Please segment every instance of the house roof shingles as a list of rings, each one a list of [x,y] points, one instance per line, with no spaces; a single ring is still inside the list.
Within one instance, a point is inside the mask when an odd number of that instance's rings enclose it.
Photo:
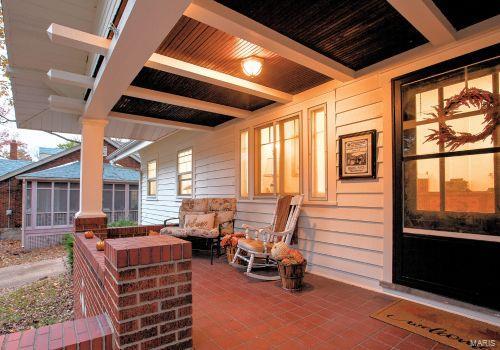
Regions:
[[[55,179],[80,180],[80,162],[75,162],[73,163],[65,164],[60,166],[44,170],[19,175],[18,178],[35,179]],[[103,164],[103,180],[106,181],[134,182],[138,182],[140,177],[137,170],[116,166],[109,164]]]
[[[39,154],[53,155],[61,152],[65,150],[64,149],[58,148],[40,147],[39,148]]]
[[[26,160],[18,160],[4,159],[0,159],[0,176],[4,176],[3,175],[21,168],[33,162]]]

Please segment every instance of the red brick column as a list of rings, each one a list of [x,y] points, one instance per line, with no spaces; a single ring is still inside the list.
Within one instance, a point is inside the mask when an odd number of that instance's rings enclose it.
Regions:
[[[74,223],[74,232],[81,232],[91,230],[97,234],[105,234],[107,229],[107,217],[98,217],[94,218],[75,218]]]
[[[106,294],[106,307],[115,331],[115,347],[122,349],[146,349],[161,346],[166,349],[185,349],[192,348],[192,339],[191,335],[192,319],[191,270],[191,243],[172,237],[160,236],[138,237],[106,240],[105,253],[104,286]]]

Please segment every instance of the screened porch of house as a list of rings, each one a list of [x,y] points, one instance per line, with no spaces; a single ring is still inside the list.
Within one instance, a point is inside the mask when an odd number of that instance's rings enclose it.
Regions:
[[[27,181],[25,188],[25,199],[23,207],[25,232],[29,233],[33,231],[61,229],[67,229],[73,226],[75,215],[78,211],[79,206],[80,186],[79,182],[43,181]],[[102,202],[103,210],[107,217],[109,223],[122,220],[138,221],[138,193],[139,189],[137,184],[123,183],[104,183],[103,188],[103,197]]]

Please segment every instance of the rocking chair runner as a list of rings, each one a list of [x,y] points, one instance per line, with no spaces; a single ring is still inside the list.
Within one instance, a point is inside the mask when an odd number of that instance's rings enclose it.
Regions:
[[[246,271],[246,276],[264,280],[278,280],[280,275],[270,276],[263,275],[252,272],[252,268],[269,267],[276,267],[277,263],[271,256],[271,250],[274,244],[280,241],[290,244],[298,219],[303,199],[303,195],[297,195],[295,196],[285,196],[278,198],[274,214],[272,225],[266,227],[260,228],[253,227],[249,225],[243,225],[246,235],[245,239],[239,239],[236,252],[232,261],[231,265],[238,267],[243,267],[236,263],[238,260],[247,262]],[[251,237],[250,231],[254,233],[254,237]]]

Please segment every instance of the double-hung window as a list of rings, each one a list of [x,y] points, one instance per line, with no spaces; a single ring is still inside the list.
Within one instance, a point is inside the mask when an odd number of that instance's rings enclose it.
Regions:
[[[192,170],[193,166],[192,161],[192,147],[178,152],[177,161],[177,194],[180,196],[192,196]]]
[[[283,194],[296,194],[300,192],[300,119],[298,114],[291,117],[268,124],[262,126],[256,129],[255,134],[256,155],[255,160],[255,194],[261,196]]]
[[[156,197],[157,193],[157,162],[156,160],[152,160],[147,163],[147,195],[150,197]]]

